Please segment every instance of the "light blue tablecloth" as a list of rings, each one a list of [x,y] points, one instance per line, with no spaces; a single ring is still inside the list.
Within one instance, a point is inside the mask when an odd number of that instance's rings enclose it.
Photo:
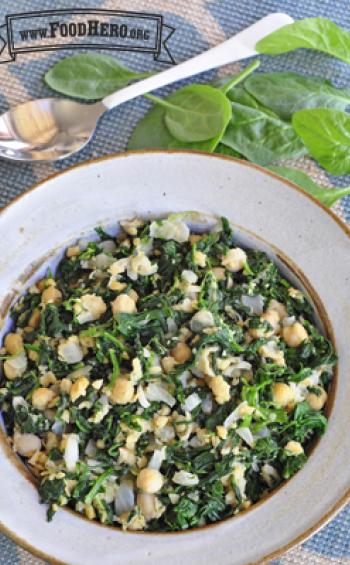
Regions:
[[[163,15],[165,23],[176,29],[169,41],[168,46],[176,62],[180,62],[224,40],[268,13],[279,11],[287,12],[295,18],[322,16],[330,18],[338,24],[350,30],[350,0],[212,0],[133,0],[80,0],[76,2],[65,0],[0,0],[0,27],[8,14],[42,10],[84,8],[118,9],[150,12]],[[98,156],[124,150],[131,131],[149,105],[147,101],[139,98],[113,111],[102,119],[93,142],[77,155],[58,163],[33,165],[0,161],[0,206],[5,205],[18,194],[40,180],[75,163]],[[52,94],[41,78],[54,62],[73,51],[66,50],[23,54],[18,54],[16,61],[0,65],[0,112],[25,100],[46,96]],[[350,563],[350,506],[347,506],[331,523],[305,543],[273,563],[313,564],[340,563]],[[274,58],[262,57],[262,70],[294,70],[307,75],[318,74],[331,79],[339,86],[350,86],[350,67],[320,53],[299,51]],[[41,561],[33,557],[0,534],[0,564],[11,565],[21,563],[38,565]],[[111,53],[136,70],[162,70],[166,65],[155,61],[151,55],[132,52]],[[312,162],[304,162],[303,166],[321,183],[331,183],[345,186],[350,183],[350,178],[343,177],[340,181],[318,170]],[[350,223],[350,197],[336,207],[336,212]],[[198,80],[207,80],[213,73],[200,76]]]

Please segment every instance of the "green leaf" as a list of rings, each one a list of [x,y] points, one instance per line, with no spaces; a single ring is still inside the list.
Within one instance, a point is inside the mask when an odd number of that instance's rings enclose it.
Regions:
[[[259,110],[270,116],[279,120],[279,116],[269,108],[268,108],[262,104],[253,96],[242,87],[238,87],[233,89],[227,93],[227,97],[233,102]]]
[[[297,157],[304,155],[306,150],[303,144],[290,125],[258,109],[232,102],[232,117],[221,140],[223,144],[240,153],[249,160],[262,165],[267,165],[279,159]]]
[[[223,131],[216,136],[211,139],[199,142],[181,142],[171,135],[165,123],[165,109],[160,106],[154,106],[137,124],[131,135],[128,145],[128,150],[147,149],[191,149],[209,152],[213,152],[219,142]]]
[[[105,55],[95,54],[89,53],[70,56],[56,63],[45,75],[45,81],[53,90],[70,96],[88,100],[98,100],[126,86],[132,81],[149,76],[152,73],[136,73],[123,66],[115,58]]]
[[[306,109],[296,112],[293,116],[292,123],[295,130],[305,144],[309,152],[326,170],[335,175],[350,174],[350,115],[339,110],[321,109]]]
[[[305,173],[297,169],[279,166],[269,166],[268,169],[293,182],[317,199],[323,204],[328,207],[330,207],[339,199],[350,194],[350,187],[340,188],[325,188],[318,185]]]
[[[219,143],[215,150],[215,153],[224,155],[229,156],[235,158],[244,158],[239,152],[221,143]]]
[[[220,135],[225,128],[231,116],[231,106],[223,92],[209,85],[193,84],[180,89],[176,91],[166,99],[161,99],[151,95],[147,95],[148,98],[166,109],[164,120],[167,128],[173,137],[182,142],[195,142],[204,141]]]
[[[227,80],[226,76],[220,83],[212,85],[219,88],[226,95],[232,88],[236,86],[244,80],[256,70],[260,65],[260,60],[255,60],[249,65],[239,73]]]
[[[290,120],[294,112],[303,108],[334,108],[344,110],[350,103],[350,90],[346,89],[338,89],[332,86],[331,81],[318,77],[307,77],[291,72],[283,72],[279,73],[261,73],[254,76],[250,76],[244,83],[244,88],[259,102],[273,111],[281,118],[285,120]]]
[[[86,495],[84,499],[85,504],[91,504],[96,495],[100,492],[103,485],[103,484],[114,471],[114,469],[110,468],[112,469],[107,469],[107,470],[97,477],[88,493]]]
[[[258,42],[255,47],[256,51],[263,54],[275,55],[288,52],[300,48],[305,48],[317,50],[333,56],[350,64],[350,34],[346,31],[339,27],[333,21],[320,17],[304,19],[285,26],[267,36]]]

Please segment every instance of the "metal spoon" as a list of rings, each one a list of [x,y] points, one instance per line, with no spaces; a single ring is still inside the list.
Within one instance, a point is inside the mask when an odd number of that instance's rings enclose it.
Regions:
[[[0,156],[14,160],[30,161],[62,159],[83,148],[93,136],[98,119],[104,112],[138,96],[179,80],[207,70],[256,55],[255,46],[260,39],[283,26],[293,22],[291,17],[282,13],[275,13],[265,17],[228,40],[211,49],[180,64],[122,89],[94,104],[83,104],[68,99],[50,98],[35,100],[24,103],[0,116]]]

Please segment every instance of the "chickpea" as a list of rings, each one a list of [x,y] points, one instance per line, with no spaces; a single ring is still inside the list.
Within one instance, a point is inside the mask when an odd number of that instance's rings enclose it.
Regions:
[[[275,383],[273,386],[273,401],[283,407],[285,407],[289,404],[293,402],[295,398],[293,391],[288,384],[282,383]]]
[[[183,342],[179,342],[171,351],[171,354],[175,361],[180,364],[184,363],[191,358],[192,354],[192,350],[190,348],[187,344]]]
[[[306,399],[311,409],[317,411],[321,410],[325,404],[327,400],[327,394],[325,390],[321,387],[319,386],[317,387],[316,387],[320,394],[318,396],[316,393],[312,392],[308,393],[306,397]]]
[[[3,369],[6,377],[9,380],[13,380],[23,375],[27,368],[27,359],[26,355],[24,351],[22,351],[14,357],[6,360],[3,365]]]
[[[90,504],[85,504],[84,506],[84,510],[85,516],[90,520],[92,520],[96,517],[96,513],[94,507]]]
[[[132,314],[136,312],[137,311],[135,302],[131,297],[126,294],[122,293],[124,294],[121,294],[111,303],[112,309],[113,314],[121,313]]]
[[[191,234],[189,237],[189,242],[193,245],[202,239],[202,236],[198,234]]]
[[[213,275],[217,281],[220,281],[225,279],[225,269],[221,267],[216,267],[212,269],[212,271]]]
[[[204,267],[206,266],[206,262],[207,258],[206,254],[200,251],[195,251],[194,254],[194,262],[197,266],[205,268]]]
[[[72,402],[75,402],[79,397],[84,396],[86,395],[86,391],[89,385],[89,381],[85,376],[81,376],[83,377],[80,377],[74,382],[70,388],[70,398]]]
[[[271,337],[279,327],[279,322],[280,318],[278,312],[275,310],[267,310],[260,318],[261,322],[268,322],[272,327],[272,329],[256,328],[250,328],[249,333],[254,339],[258,339],[264,337]]]
[[[122,377],[118,377],[116,381],[111,394],[111,401],[116,404],[126,404],[132,401],[134,394],[134,387],[131,382],[127,379]]]
[[[67,248],[66,252],[66,256],[69,258],[74,257],[80,254],[80,248],[77,244],[76,246],[72,246]]]
[[[168,374],[173,370],[175,365],[176,365],[176,362],[174,358],[170,356],[167,356],[161,359],[161,364],[163,369],[166,374]]]
[[[41,441],[39,437],[31,433],[25,433],[23,434],[15,433],[14,438],[14,448],[21,456],[26,457],[30,457],[37,451],[41,450]]]
[[[48,372],[42,375],[39,380],[40,380],[40,384],[44,387],[48,387],[51,385],[55,384],[57,381],[57,380],[54,374],[50,371],[48,371]]]
[[[36,329],[39,327],[40,319],[41,313],[40,315],[40,310],[37,308],[35,308],[32,313],[30,319],[29,317],[28,326],[31,327],[32,329]]]
[[[216,433],[218,437],[222,439],[226,439],[227,437],[228,432],[226,428],[224,426],[220,425],[219,425],[217,426],[216,427]]]
[[[58,447],[59,441],[58,443],[58,438],[56,434],[50,431],[48,432],[47,432],[45,444],[46,450],[48,452],[52,449],[56,447]]]
[[[228,251],[226,255],[222,257],[221,263],[225,268],[231,272],[239,272],[244,268],[247,261],[247,256],[245,252],[240,248],[233,248]]]
[[[297,456],[303,454],[304,452],[303,446],[297,441],[289,441],[286,445],[284,449],[293,455]]]
[[[157,429],[162,429],[167,425],[169,420],[168,416],[162,415],[155,415],[153,418],[154,428]]]
[[[112,276],[108,284],[108,288],[109,288],[114,291],[119,291],[117,292],[124,290],[127,286],[127,284],[114,279]]]
[[[31,400],[33,407],[38,409],[39,410],[45,410],[47,407],[50,401],[52,401],[54,397],[55,396],[53,391],[49,389],[44,387],[40,387],[33,392]]]
[[[62,294],[58,289],[53,286],[49,286],[49,287],[45,289],[42,293],[42,303],[45,304],[58,304],[61,302],[62,298]]]
[[[284,304],[274,299],[271,299],[268,306],[268,311],[274,310],[275,311],[279,314],[280,319],[282,319],[288,316],[288,313],[286,308]]]
[[[230,387],[228,383],[224,379],[221,375],[207,378],[207,383],[212,391],[216,401],[219,404],[223,404],[230,400]]]
[[[154,494],[142,493],[137,494],[137,504],[146,520],[150,520],[157,517],[157,499]]]
[[[145,493],[152,494],[156,493],[156,492],[160,491],[163,485],[164,479],[163,475],[157,470],[149,468],[144,468],[139,472],[137,479],[137,487]]]
[[[61,391],[67,394],[69,394],[72,386],[72,382],[71,380],[67,378],[63,378],[60,382],[60,387]]]
[[[204,328],[211,327],[215,325],[213,314],[209,310],[203,309],[197,312],[192,318],[190,322],[190,327],[193,332],[200,333]]]
[[[307,332],[300,322],[296,322],[290,326],[285,326],[282,331],[282,336],[288,347],[297,347],[306,340],[308,336]]]
[[[131,288],[128,292],[128,296],[136,303],[139,297],[136,291],[132,289]]]
[[[6,336],[4,341],[4,345],[7,351],[10,355],[16,355],[23,351],[24,349],[23,344],[23,340],[21,335],[14,333],[8,333]]]
[[[42,292],[46,287],[46,279],[42,279],[38,281],[37,280],[36,285],[40,292]]]

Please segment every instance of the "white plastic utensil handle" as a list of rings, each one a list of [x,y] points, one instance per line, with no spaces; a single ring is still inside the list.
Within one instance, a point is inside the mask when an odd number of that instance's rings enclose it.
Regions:
[[[243,59],[256,55],[255,46],[258,41],[274,31],[295,21],[289,15],[282,13],[274,13],[265,17],[226,41],[201,54],[162,72],[131,85],[112,94],[103,99],[102,103],[109,109],[113,108],[140,95],[147,93],[171,83],[214,68]]]

